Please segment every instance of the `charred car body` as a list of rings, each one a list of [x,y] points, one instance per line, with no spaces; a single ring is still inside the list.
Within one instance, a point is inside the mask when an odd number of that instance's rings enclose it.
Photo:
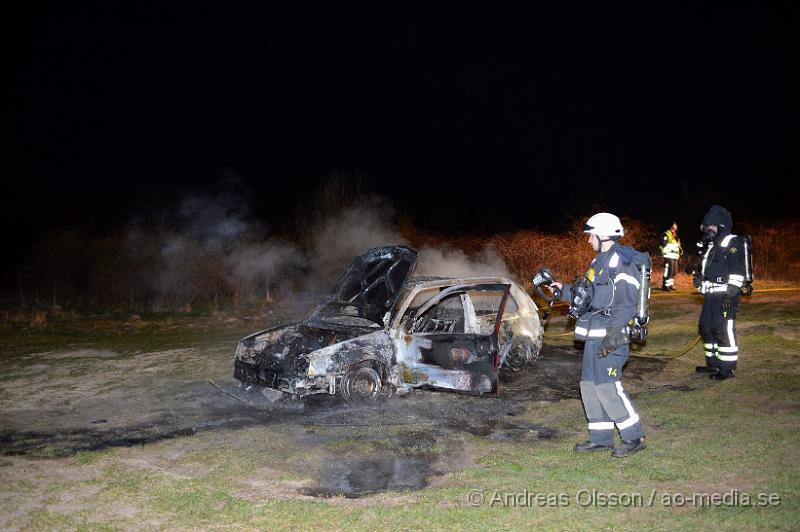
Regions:
[[[462,278],[412,278],[417,259],[417,251],[404,246],[374,248],[356,259],[346,271],[332,292],[308,319],[257,332],[241,340],[236,348],[234,377],[246,385],[257,385],[301,396],[318,393],[339,394],[349,400],[368,400],[418,386],[476,394],[498,393],[500,371],[515,371],[533,363],[541,349],[542,329],[535,304],[524,290],[512,281],[502,277]]]

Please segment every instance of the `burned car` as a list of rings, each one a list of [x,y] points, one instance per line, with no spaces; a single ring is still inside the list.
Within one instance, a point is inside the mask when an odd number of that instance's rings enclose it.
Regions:
[[[320,393],[338,394],[351,401],[369,401],[413,388],[424,387],[479,395],[499,392],[499,377],[502,372],[512,372],[534,363],[542,345],[542,328],[535,303],[519,285],[504,277],[458,278],[413,277],[418,252],[406,246],[388,246],[373,249],[355,259],[328,296],[306,320],[279,326],[252,334],[239,342],[235,354],[234,377],[246,386],[257,385],[301,396]]]

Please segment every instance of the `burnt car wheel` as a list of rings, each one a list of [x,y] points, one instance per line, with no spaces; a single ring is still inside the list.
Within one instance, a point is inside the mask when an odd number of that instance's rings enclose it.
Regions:
[[[504,366],[512,371],[518,371],[525,367],[533,364],[538,356],[538,350],[535,349],[533,343],[526,337],[517,336],[513,338],[504,362]]]
[[[360,365],[352,368],[344,375],[342,390],[342,396],[348,401],[352,403],[364,403],[377,401],[381,394],[382,384],[380,373],[373,367],[369,365]]]

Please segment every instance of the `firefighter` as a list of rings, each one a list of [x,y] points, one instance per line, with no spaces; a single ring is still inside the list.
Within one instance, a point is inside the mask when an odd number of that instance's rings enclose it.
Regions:
[[[572,284],[552,283],[551,287],[561,290],[561,299],[571,302],[570,314],[578,316],[575,332],[577,339],[585,341],[580,386],[583,404],[588,422],[589,440],[574,446],[577,452],[613,450],[612,456],[624,457],[644,449],[644,432],[638,415],[621,383],[622,369],[629,357],[628,325],[636,312],[639,284],[636,267],[633,260],[639,253],[629,247],[619,245],[618,241],[625,233],[618,216],[608,213],[598,213],[589,218],[583,230],[588,234],[588,242],[597,253],[583,279]],[[614,446],[614,426],[619,430],[622,442],[619,446]]]
[[[678,225],[674,220],[670,227],[661,235],[660,250],[661,254],[664,260],[664,269],[662,285],[662,290],[665,291],[675,290],[674,283],[674,278],[678,260],[682,254],[681,242],[677,235]]]
[[[708,248],[703,256],[699,271],[695,275],[695,285],[704,296],[704,301],[699,320],[699,332],[703,342],[706,365],[697,367],[696,371],[702,373],[710,373],[710,379],[721,380],[733,377],[738,360],[738,348],[735,321],[740,293],[745,280],[745,259],[740,237],[731,233],[732,225],[732,215],[724,208],[718,205],[713,205],[703,218],[700,228]]]

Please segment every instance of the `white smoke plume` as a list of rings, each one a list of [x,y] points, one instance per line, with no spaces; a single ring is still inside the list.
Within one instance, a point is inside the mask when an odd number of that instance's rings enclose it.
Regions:
[[[394,211],[381,198],[375,198],[370,202],[362,202],[357,206],[345,209],[341,213],[321,221],[314,231],[312,248],[309,253],[312,269],[318,279],[327,281],[328,287],[355,257],[374,247],[390,245],[409,245],[407,241],[393,221]],[[424,246],[419,249],[419,260],[415,274],[423,276],[457,277],[512,276],[505,263],[492,247],[486,247],[479,254],[469,255],[455,247],[445,245],[436,247]]]
[[[130,257],[141,257],[143,268],[143,282],[156,294],[150,305],[156,309],[170,309],[189,310],[198,300],[233,300],[237,310],[243,305],[269,300],[284,276],[298,269],[305,268],[306,260],[303,254],[295,245],[274,237],[268,237],[264,224],[253,216],[248,192],[237,178],[230,176],[212,192],[187,192],[181,197],[178,206],[149,217],[149,225],[141,218],[133,221],[128,235],[126,254]]]
[[[220,189],[216,194],[202,193],[186,193],[183,197],[172,222],[186,237],[199,242],[208,249],[222,249],[243,238],[256,238],[264,233],[263,224],[252,217],[250,202],[247,197],[247,192],[237,178],[230,176],[220,185]]]
[[[424,276],[455,277],[466,277],[499,276],[512,277],[505,263],[492,247],[487,247],[479,254],[475,256],[469,256],[462,250],[450,247],[435,247],[424,246],[419,251],[419,259],[415,275]]]
[[[374,247],[407,244],[406,240],[392,222],[395,213],[388,204],[379,198],[374,198],[372,202],[349,207],[322,220],[312,228],[311,248],[308,252],[312,271],[320,281],[335,280],[355,257]]]
[[[253,217],[248,193],[237,180],[224,184],[216,194],[204,193],[185,194],[177,209],[162,214],[156,228],[148,232],[135,224],[129,236],[130,253],[139,254],[147,265],[145,279],[160,296],[152,304],[157,308],[189,309],[197,301],[217,300],[219,293],[238,310],[244,305],[262,304],[276,299],[298,314],[308,312],[333,286],[342,273],[355,257],[374,247],[409,244],[394,221],[395,213],[386,200],[369,194],[359,197],[348,206],[338,206],[325,212],[311,213],[320,217],[304,229],[310,234],[302,235],[303,247],[268,234],[263,223]],[[489,247],[474,256],[452,246],[424,246],[420,251],[416,275],[450,277],[511,276],[503,260]]]
[[[273,239],[261,244],[255,244],[233,250],[224,260],[229,269],[231,274],[238,278],[251,281],[259,278],[271,281],[281,276],[287,268],[305,266],[306,259],[296,247],[285,242]]]

